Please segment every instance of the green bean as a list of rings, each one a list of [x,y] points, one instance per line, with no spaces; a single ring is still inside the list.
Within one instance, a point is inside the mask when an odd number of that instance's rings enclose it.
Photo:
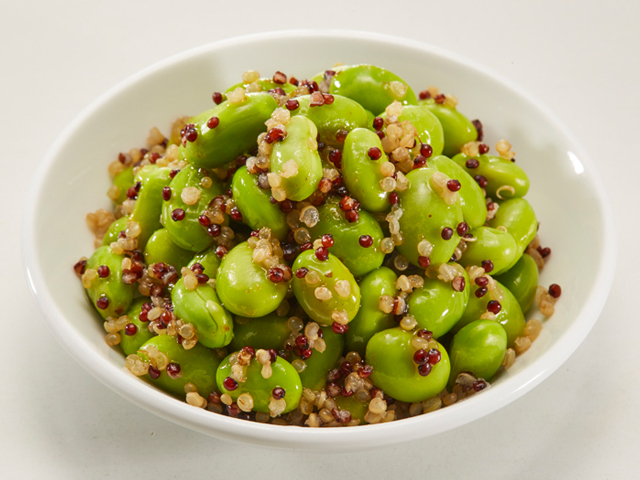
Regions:
[[[298,103],[299,107],[291,111],[291,115],[304,115],[316,125],[318,132],[318,140],[328,145],[335,147],[341,147],[343,142],[339,140],[340,136],[357,128],[367,128],[371,123],[367,111],[358,103],[346,97],[339,95],[334,95],[333,103],[315,107],[310,107],[310,95],[305,95],[294,98]]]
[[[445,156],[439,156],[430,159],[428,163],[429,167],[443,173],[452,179],[458,180],[462,187],[458,190],[463,217],[470,229],[473,229],[484,225],[487,217],[487,209],[483,192],[477,182],[460,166]]]
[[[260,92],[267,92],[276,88],[281,88],[286,92],[284,93],[289,93],[295,90],[295,86],[287,82],[285,83],[277,83],[271,78],[260,78],[254,82],[240,82],[229,87],[224,93],[228,93],[233,91],[240,87],[245,89],[249,88],[253,83],[257,84],[261,88]]]
[[[269,227],[274,235],[279,239],[283,240],[289,228],[286,221],[286,214],[279,208],[277,204],[272,204],[270,200],[270,189],[263,189],[258,186],[257,176],[248,172],[247,168],[243,166],[235,172],[232,182],[233,197],[236,205],[242,214],[243,221],[253,229],[258,230],[264,227]]]
[[[318,184],[322,177],[322,163],[317,150],[317,128],[309,119],[303,116],[293,116],[286,126],[287,135],[284,140],[275,143],[270,156],[270,172],[279,174],[281,179],[281,187],[289,200],[299,201],[306,199],[317,189]]]
[[[380,249],[380,242],[384,237],[382,229],[376,219],[368,212],[361,210],[357,221],[353,222],[347,221],[344,214],[339,205],[339,201],[335,198],[329,198],[324,205],[318,207],[319,215],[319,222],[309,230],[313,238],[319,238],[326,234],[332,234],[334,242],[332,253],[339,258],[355,277],[361,277],[378,268],[382,265],[385,255]],[[373,243],[370,247],[360,246],[360,239],[364,234],[372,237]]]
[[[276,310],[284,298],[287,292],[288,282],[273,283],[268,278],[266,269],[252,260],[253,251],[246,241],[234,247],[223,259],[218,270],[216,287],[217,292],[225,307],[234,314],[249,317],[261,317]]]
[[[270,349],[279,350],[283,348],[285,342],[291,334],[288,324],[288,316],[279,316],[275,311],[264,316],[253,318],[240,316],[236,316],[234,320],[234,337],[230,345],[231,350],[237,351],[246,346],[250,346],[256,349]]]
[[[191,323],[195,328],[199,342],[210,348],[219,348],[228,345],[233,337],[233,323],[231,315],[223,308],[216,292],[208,283],[198,284],[195,289],[190,289],[185,286],[184,277],[176,283],[171,293],[171,297],[175,315],[186,323]]]
[[[178,247],[171,239],[167,230],[163,228],[155,231],[149,239],[144,250],[145,264],[150,265],[160,262],[174,266],[179,273],[181,268],[188,265],[193,256],[193,252]]]
[[[221,362],[220,357],[213,351],[203,346],[196,344],[193,348],[186,350],[179,344],[176,338],[168,335],[159,335],[150,339],[141,346],[137,353],[143,361],[150,362],[149,355],[156,356],[158,351],[167,356],[169,364],[176,364],[178,373],[172,377],[167,370],[161,369],[158,377],[154,379],[147,376],[151,384],[179,398],[185,398],[185,385],[190,382],[196,386],[199,394],[206,398],[211,393],[216,390],[215,373]]]
[[[292,282],[293,291],[300,305],[312,319],[322,324],[331,324],[335,322],[346,324],[354,318],[360,306],[360,289],[353,276],[340,260],[332,254],[328,254],[326,260],[320,260],[312,249],[299,254],[293,265],[293,272],[305,267],[308,271],[303,278],[293,277]]]
[[[343,180],[351,195],[356,198],[365,209],[371,212],[384,212],[389,210],[390,204],[388,199],[389,193],[382,188],[381,181],[386,178],[379,169],[383,163],[389,161],[381,145],[380,138],[372,131],[358,127],[348,134],[345,141],[342,159],[342,172]],[[377,160],[368,155],[371,149],[377,149],[381,156]]]
[[[482,226],[477,228],[471,232],[477,241],[467,243],[467,248],[460,260],[461,264],[466,267],[472,265],[481,266],[483,261],[490,260],[493,264],[492,275],[497,275],[509,269],[518,260],[518,246],[513,236],[506,232],[494,228]]]
[[[395,284],[398,276],[390,269],[382,266],[366,275],[360,283],[361,295],[361,306],[356,316],[349,325],[349,329],[346,334],[346,343],[348,351],[355,351],[364,357],[367,344],[373,335],[383,330],[396,326],[392,313],[385,313],[379,308],[380,297],[384,295],[394,296],[396,292]]]
[[[504,228],[513,237],[517,245],[516,259],[520,258],[527,247],[537,233],[538,223],[533,209],[527,200],[522,198],[512,198],[501,203],[493,219],[488,222],[489,226],[495,228]]]
[[[117,197],[113,202],[118,205],[123,203],[127,198],[127,193],[129,188],[135,185],[133,171],[133,167],[126,167],[114,177],[113,184],[118,187],[118,193]]]
[[[458,226],[463,220],[463,216],[459,198],[450,205],[442,198],[441,194],[434,190],[431,180],[436,171],[430,168],[420,168],[411,172],[406,176],[411,185],[405,191],[399,193],[399,204],[402,209],[403,213],[399,221],[400,228],[403,238],[402,244],[397,246],[398,251],[414,265],[421,266],[419,257],[424,256],[419,253],[418,246],[423,240],[428,241],[433,248],[429,257],[432,265],[448,262],[453,254],[459,242],[460,238],[456,231]],[[445,229],[451,229],[450,236],[445,235]]]
[[[434,338],[438,338],[446,334],[460,319],[464,313],[469,300],[470,290],[469,279],[466,271],[461,269],[461,276],[464,280],[462,291],[456,291],[450,282],[446,282],[436,279],[425,279],[424,286],[413,291],[407,301],[409,314],[417,320],[419,328],[423,328],[432,332]]]
[[[451,157],[459,153],[464,145],[477,139],[478,133],[472,122],[454,107],[446,104],[436,104],[433,99],[418,102],[432,112],[437,118],[441,124],[444,136],[444,147],[443,151],[444,155]]]
[[[224,102],[212,109],[199,115],[192,120],[196,134],[195,141],[186,141],[182,148],[184,157],[195,167],[215,168],[225,165],[256,146],[256,139],[259,134],[266,131],[265,123],[278,105],[272,96],[267,93],[248,93],[243,101],[239,103]],[[211,118],[218,118],[217,122],[210,123]]]
[[[170,197],[162,206],[162,222],[173,242],[181,248],[194,252],[202,251],[214,243],[214,238],[207,233],[207,229],[200,223],[199,218],[207,208],[212,200],[223,193],[222,186],[216,176],[204,169],[198,169],[188,165],[174,177],[170,185]],[[202,181],[206,178],[211,180],[210,186],[204,187]],[[190,203],[184,203],[183,192]],[[205,185],[209,183],[205,180]]]
[[[335,399],[337,405],[339,409],[349,411],[351,415],[351,420],[360,420],[360,424],[365,424],[365,416],[368,410],[369,402],[361,403],[354,395],[346,397],[338,395]]]
[[[123,216],[111,223],[108,229],[103,238],[103,245],[108,246],[112,243],[118,241],[118,236],[121,232],[126,230],[127,221],[129,221],[129,217]]]
[[[221,392],[229,395],[234,401],[238,401],[240,395],[247,393],[251,396],[253,405],[252,411],[270,413],[269,406],[272,398],[274,389],[279,388],[283,389],[286,405],[282,413],[287,413],[297,407],[302,395],[302,386],[299,374],[290,363],[280,357],[270,365],[272,373],[268,378],[264,378],[262,371],[263,367],[254,357],[248,366],[243,367],[243,371],[246,381],[242,382],[232,381],[237,387],[232,390],[225,389],[225,381],[232,373],[231,361],[233,354],[224,359],[218,368],[216,375],[217,385]]]
[[[514,296],[520,305],[522,312],[526,313],[530,309],[533,304],[538,284],[538,268],[534,259],[527,254],[523,254],[516,264],[507,271],[496,277],[496,280],[503,284]]]
[[[86,290],[88,296],[97,310],[103,318],[121,316],[128,310],[133,300],[135,285],[125,284],[122,280],[122,262],[126,256],[113,253],[110,247],[100,246],[87,261],[84,279],[88,274],[87,270],[93,270],[94,276]]]
[[[299,374],[303,387],[316,391],[324,388],[327,378],[327,372],[334,367],[341,355],[344,347],[344,335],[334,333],[330,327],[322,327],[321,329],[326,347],[324,351],[320,352],[312,348],[312,354],[309,358],[305,360],[306,367]]]
[[[153,232],[163,227],[160,221],[162,207],[162,191],[170,182],[170,169],[165,167],[158,167],[154,165],[149,165],[141,168],[135,175],[135,180],[141,183],[141,187],[133,211],[130,216],[130,220],[136,222],[140,225],[141,231],[140,235],[137,237],[139,249],[144,249],[147,241]]]
[[[135,354],[141,346],[155,335],[148,327],[149,323],[140,320],[140,315],[142,310],[142,306],[148,301],[148,298],[142,297],[133,301],[126,314],[128,316],[131,323],[136,326],[136,330],[133,335],[125,334],[121,334],[121,340],[120,345],[125,355]]]
[[[493,199],[519,197],[525,196],[529,188],[529,179],[524,170],[515,163],[506,159],[489,155],[477,155],[478,164],[477,168],[473,162],[466,162],[471,159],[466,155],[461,153],[454,156],[452,160],[465,169],[474,178],[479,175],[484,177],[487,181],[487,185],[484,188],[488,197]]]
[[[442,153],[444,145],[444,140],[443,129],[437,117],[425,107],[413,105],[405,105],[402,110],[402,114],[397,118],[400,123],[408,121],[416,128],[418,134],[418,138],[420,142],[431,146],[432,150],[432,156],[437,156]],[[387,117],[386,113],[379,115],[383,118]]]
[[[497,322],[503,326],[507,334],[508,342],[508,347],[513,347],[516,338],[524,334],[525,319],[519,304],[513,294],[503,285],[499,282],[496,282],[497,286],[503,293],[503,298],[499,300],[500,310],[496,317]],[[480,297],[475,294],[479,287],[473,286],[467,307],[462,317],[453,328],[451,332],[456,333],[465,326],[474,321],[479,319],[487,311],[489,302],[493,300],[490,294],[486,294]]]
[[[383,68],[371,65],[351,65],[334,68],[336,75],[331,78],[330,93],[344,96],[356,101],[364,108],[374,113],[382,113],[387,106],[395,100],[399,101],[404,105],[417,105],[417,99],[411,87],[398,76]],[[313,78],[317,81],[322,81],[322,75]]]
[[[188,267],[191,268],[194,264],[199,263],[203,268],[203,273],[212,278],[216,278],[220,263],[220,258],[216,252],[217,246],[213,244],[213,246],[204,251],[200,253],[195,255],[191,261],[189,262]]]
[[[451,375],[448,386],[453,386],[458,375],[462,372],[470,372],[476,377],[490,381],[500,367],[507,348],[507,334],[502,325],[491,320],[476,320],[465,326],[455,335],[450,348],[451,370]]]
[[[428,375],[423,376],[418,372],[419,366],[414,360],[414,355],[417,350],[412,341],[417,335],[397,327],[377,333],[372,337],[367,346],[366,353],[366,362],[373,367],[373,372],[370,377],[376,386],[395,399],[406,402],[417,402],[425,400],[436,395],[442,391],[446,385],[449,378],[450,367],[448,354],[443,346],[434,341],[436,349],[440,352],[441,358],[439,362],[432,367]]]

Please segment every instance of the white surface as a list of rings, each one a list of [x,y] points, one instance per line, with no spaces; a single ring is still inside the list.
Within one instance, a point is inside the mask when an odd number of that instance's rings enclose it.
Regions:
[[[278,472],[281,478],[292,478],[305,471],[337,474],[349,470],[370,478],[395,475],[399,478],[422,472],[459,477],[472,474],[479,478],[634,478],[638,464],[640,416],[635,405],[640,389],[637,379],[638,354],[635,339],[640,332],[632,307],[638,253],[633,240],[640,234],[633,205],[639,200],[633,182],[640,172],[634,151],[640,77],[637,35],[633,32],[640,8],[635,2],[537,2],[528,7],[514,2],[403,3],[325,2],[323,10],[298,2],[291,8],[244,1],[244,9],[198,1],[173,5],[160,2],[111,2],[95,5],[87,2],[15,3],[0,19],[2,133],[8,148],[3,155],[1,237],[3,248],[2,302],[5,306],[5,381],[0,392],[0,478],[100,478],[125,476],[179,478],[185,473],[216,476]],[[421,442],[352,455],[318,456],[236,447],[178,427],[141,410],[102,386],[72,360],[48,331],[28,293],[21,271],[18,234],[23,198],[33,170],[54,139],[82,108],[105,90],[146,65],[187,48],[240,33],[303,26],[369,29],[422,40],[474,58],[519,84],[550,106],[578,137],[601,166],[600,173],[618,214],[620,258],[613,291],[599,322],[575,355],[554,375],[523,398],[482,420]]]
[[[178,423],[223,439],[240,439],[254,444],[312,451],[334,452],[392,445],[435,435],[480,418],[517,399],[549,376],[572,354],[591,329],[603,307],[614,276],[615,243],[611,213],[593,161],[540,104],[470,61],[416,42],[375,34],[332,31],[291,31],[251,35],[203,46],[160,63],[124,82],[92,104],[63,133],[40,166],[34,181],[34,194],[25,210],[23,245],[25,264],[40,306],[62,345],[96,377],[131,401]],[[539,282],[544,285],[556,282],[563,286],[564,297],[533,347],[489,390],[474,399],[434,413],[399,422],[349,429],[299,429],[239,421],[193,408],[158,391],[123,370],[123,358],[105,345],[104,330],[90,308],[71,268],[81,253],[90,253],[93,239],[85,224],[87,205],[111,207],[104,193],[110,184],[105,167],[125,145],[138,145],[146,136],[150,125],[164,126],[183,112],[198,112],[211,106],[211,89],[233,84],[248,65],[265,73],[276,68],[264,52],[278,51],[283,56],[276,67],[303,79],[340,58],[347,63],[362,62],[383,65],[400,74],[410,85],[420,86],[426,76],[446,91],[456,91],[469,115],[481,114],[486,142],[491,145],[504,136],[517,146],[519,163],[526,171],[533,187],[527,196],[543,225],[541,232],[542,244],[554,246],[554,256],[541,273]],[[324,50],[308,57],[303,54],[321,42]],[[66,211],[52,230],[48,221],[61,211]],[[590,241],[579,250],[573,246],[590,236]],[[156,102],[159,93],[170,92],[163,103]],[[350,45],[348,53],[341,50],[345,42]],[[529,318],[542,316],[534,309]]]

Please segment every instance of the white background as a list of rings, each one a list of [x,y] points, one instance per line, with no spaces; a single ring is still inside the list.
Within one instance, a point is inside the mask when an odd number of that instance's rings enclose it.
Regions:
[[[640,3],[634,0],[584,1],[371,1],[276,2],[254,1],[96,1],[1,2],[0,17],[0,136],[3,140],[0,182],[1,317],[3,354],[0,360],[0,478],[65,478],[183,478],[189,475],[214,478],[321,478],[406,478],[417,475],[433,478],[545,478],[618,479],[637,478],[640,465],[640,430],[639,321],[636,311],[639,225],[637,180],[640,176],[638,125],[640,108],[640,36],[637,29]],[[125,401],[98,382],[71,359],[53,337],[32,300],[22,273],[20,235],[22,208],[34,170],[58,134],[89,103],[112,86],[145,66],[186,49],[235,35],[279,29],[315,28],[371,30],[424,41],[477,60],[524,87],[554,110],[590,151],[613,202],[618,227],[619,259],[612,293],[598,323],[578,351],[548,380],[506,408],[473,423],[424,441],[354,454],[316,455],[232,445],[173,425]]]

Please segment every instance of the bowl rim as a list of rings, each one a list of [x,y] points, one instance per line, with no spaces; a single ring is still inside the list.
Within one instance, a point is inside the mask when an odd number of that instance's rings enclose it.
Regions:
[[[203,433],[225,439],[275,447],[310,449],[321,447],[325,451],[344,451],[404,442],[447,431],[485,416],[507,405],[534,388],[561,366],[575,351],[589,333],[603,309],[613,282],[617,252],[615,225],[611,204],[604,186],[595,180],[598,176],[594,163],[583,146],[549,108],[515,83],[476,61],[437,46],[396,36],[364,31],[336,29],[300,29],[258,33],[223,39],[178,53],[144,68],[113,86],[83,109],[58,137],[36,169],[23,215],[22,254],[25,275],[31,292],[49,327],[68,353],[96,378],[120,395],[145,409],[173,422]],[[58,309],[48,288],[37,257],[36,220],[43,186],[61,150],[84,121],[100,111],[113,97],[151,75],[207,52],[266,41],[300,37],[307,39],[338,38],[412,49],[451,61],[487,77],[526,101],[531,107],[538,110],[550,124],[569,140],[591,186],[603,219],[603,251],[597,270],[597,277],[590,293],[575,319],[564,334],[539,358],[512,377],[501,380],[499,387],[489,389],[471,403],[463,402],[432,413],[395,422],[344,429],[310,429],[242,421],[192,407],[148,385],[131,375],[114,374],[117,369],[108,359],[97,352],[66,322],[63,311]]]

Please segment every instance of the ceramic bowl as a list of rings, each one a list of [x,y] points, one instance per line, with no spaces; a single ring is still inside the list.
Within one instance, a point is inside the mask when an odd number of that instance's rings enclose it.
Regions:
[[[611,286],[615,261],[614,229],[609,204],[592,161],[564,126],[544,105],[516,86],[474,62],[426,44],[372,33],[304,30],[253,35],[216,42],[173,57],[145,69],[107,92],[79,115],[54,144],[37,171],[24,221],[23,257],[32,292],[54,334],[77,361],[104,384],[141,407],[184,426],[219,438],[268,446],[319,451],[340,451],[369,448],[412,440],[446,431],[487,415],[512,402],[548,377],[576,350],[598,318]],[[269,76],[277,69],[304,79],[337,63],[371,63],[383,66],[405,79],[417,92],[432,84],[460,98],[459,111],[484,123],[485,141],[491,145],[504,137],[512,143],[519,163],[532,180],[528,197],[541,223],[541,241],[554,252],[541,274],[540,284],[560,283],[564,292],[553,317],[544,323],[542,334],[525,354],[486,391],[467,400],[432,413],[390,423],[349,428],[315,429],[252,423],[201,410],[169,396],[132,375],[124,367],[124,356],[104,343],[104,331],[71,267],[80,257],[93,252],[93,240],[85,222],[85,214],[98,208],[109,208],[107,164],[121,151],[144,144],[150,127],[156,126],[166,133],[175,118],[212,108],[211,94],[237,82],[244,70],[255,69]]]

